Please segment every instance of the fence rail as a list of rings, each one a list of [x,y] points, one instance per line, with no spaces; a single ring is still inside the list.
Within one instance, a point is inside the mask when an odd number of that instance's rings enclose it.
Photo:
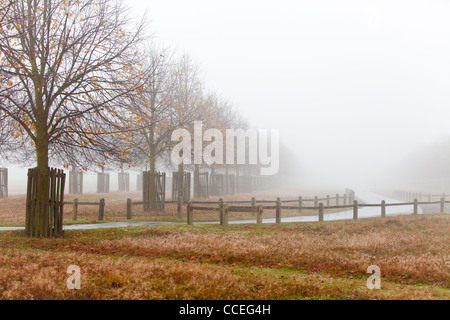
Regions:
[[[346,205],[347,201],[353,197],[345,195],[341,196],[337,194],[335,197],[328,196],[323,198],[316,197],[309,199],[300,197],[294,200],[282,200],[279,198],[276,200],[256,200],[254,197],[250,200],[242,200],[226,201],[227,206],[231,205],[250,204],[250,206],[232,206],[228,207],[229,212],[252,212],[255,216],[259,205],[265,209],[269,210],[278,208],[284,210],[296,210],[300,213],[304,210],[319,210],[319,201],[327,201],[327,209],[335,208],[336,209],[352,208],[354,205]],[[133,206],[142,206],[146,207],[161,206],[163,209],[166,204],[177,204],[177,215],[178,219],[182,219],[183,215],[183,204],[187,203],[180,196],[176,201],[174,200],[152,201],[134,201],[131,199],[127,199],[127,219],[131,220],[133,217]],[[97,202],[80,202],[77,198],[70,202],[64,202],[64,205],[72,205],[73,211],[73,221],[77,221],[78,217],[78,206],[83,205],[91,206],[94,205],[99,205],[99,210],[98,221],[104,221],[105,200],[101,199]],[[219,211],[225,202],[221,197],[218,201],[190,201],[191,205],[193,205],[195,210],[210,211]],[[344,205],[340,205],[330,206],[330,200],[336,200],[337,205],[342,198]],[[304,206],[303,202],[314,202],[314,206]],[[281,204],[287,204],[289,203],[297,203],[299,206],[284,206]],[[201,206],[198,205],[217,205],[219,208]]]
[[[78,208],[80,205],[84,205],[93,206],[98,205],[99,207],[98,220],[103,222],[104,218],[105,206],[106,204],[105,199],[101,199],[97,202],[80,202],[78,198],[76,198],[71,202],[63,202],[63,206],[72,204],[72,208],[73,221],[77,221],[78,219]]]
[[[390,203],[383,201],[381,203],[371,204],[359,203],[356,199],[351,203],[347,200],[355,198],[353,193],[353,196],[340,196],[332,197],[328,196],[323,198],[316,197],[309,199],[304,199],[300,197],[294,200],[282,200],[279,198],[276,200],[256,200],[254,197],[250,200],[245,200],[225,201],[221,198],[217,201],[192,201],[188,202],[186,207],[188,224],[193,224],[195,211],[204,211],[214,213],[219,213],[220,224],[227,228],[228,220],[228,213],[251,213],[259,220],[259,214],[266,210],[275,210],[275,218],[277,224],[281,223],[281,219],[283,211],[294,210],[300,213],[304,210],[317,211],[318,221],[324,221],[324,214],[325,210],[331,210],[344,209],[353,210],[353,218],[358,220],[359,208],[380,208],[380,213],[381,217],[386,217],[386,207],[413,206],[413,214],[418,214],[418,207],[422,205],[440,205],[440,213],[444,213],[446,204],[450,204],[450,201],[445,201],[444,197],[437,201],[420,201],[416,199],[412,202]],[[99,205],[99,221],[104,220],[105,200],[101,199],[97,202],[84,202],[74,198],[73,202],[64,202],[64,205],[73,205],[73,220],[77,221],[78,206],[83,205]],[[131,220],[133,217],[133,206],[150,206],[161,202],[141,201],[134,201],[131,199],[127,199],[127,219]],[[177,216],[180,221],[183,217],[183,200],[180,196],[177,200],[165,201],[164,204],[173,204],[177,205]],[[302,205],[306,202],[313,202],[314,206],[308,206]],[[330,200],[336,200],[335,205],[330,205]],[[340,204],[340,199],[344,200],[344,204]],[[298,205],[287,205],[290,203],[295,203]]]
[[[199,202],[188,202],[187,209],[188,214],[187,221],[188,225],[192,225],[194,220],[194,211],[208,211],[219,212],[219,217],[220,223],[226,230],[228,227],[228,213],[233,212],[238,212],[245,213],[250,212],[257,215],[257,227],[258,233],[261,233],[262,227],[261,222],[262,220],[261,215],[264,210],[276,210],[275,214],[276,224],[280,224],[283,210],[318,210],[318,221],[320,222],[324,221],[324,217],[325,205],[321,202],[316,206],[312,207],[296,206],[283,206],[282,203],[291,202],[294,201],[282,201],[278,199],[275,206],[271,206],[255,205],[255,201],[253,198],[252,206],[228,206],[229,203],[223,202],[208,202],[214,204],[218,204],[218,207],[212,207],[198,206]],[[440,201],[420,202],[416,199],[412,202],[402,203],[387,203],[383,201],[379,204],[361,204],[356,200],[350,205],[338,205],[326,207],[328,209],[353,209],[353,219],[358,220],[359,208],[372,207],[380,207],[380,214],[382,218],[386,217],[386,207],[403,206],[413,206],[413,215],[418,215],[418,205],[425,205],[440,204],[440,212],[441,214],[445,213],[445,204],[450,204],[450,201],[445,201],[445,199],[441,197]]]

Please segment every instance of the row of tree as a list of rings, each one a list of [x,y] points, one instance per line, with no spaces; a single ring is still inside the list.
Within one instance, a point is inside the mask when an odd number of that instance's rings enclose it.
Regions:
[[[178,128],[193,128],[194,121],[202,120],[204,128],[247,128],[248,124],[233,108],[230,103],[205,89],[198,66],[187,56],[178,57],[170,50],[158,47],[148,35],[146,19],[138,20],[130,18],[130,11],[118,0],[0,0],[0,157],[9,161],[27,164],[36,163],[39,173],[46,174],[50,165],[63,166],[68,169],[98,170],[136,166],[148,166],[151,172],[155,172],[159,163],[170,167],[170,151],[176,142],[171,141],[172,132]]]

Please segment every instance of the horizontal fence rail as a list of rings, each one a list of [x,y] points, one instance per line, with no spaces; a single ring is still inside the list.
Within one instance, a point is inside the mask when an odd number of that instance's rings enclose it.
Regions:
[[[226,201],[221,198],[217,201],[191,201],[187,203],[186,211],[188,224],[193,224],[194,211],[203,211],[219,214],[219,218],[221,225],[228,224],[228,213],[250,213],[258,219],[258,214],[266,210],[275,210],[275,218],[277,224],[281,223],[282,212],[286,210],[295,211],[301,213],[305,210],[312,211],[317,211],[318,217],[318,221],[324,221],[324,210],[333,210],[344,209],[353,210],[353,218],[358,219],[358,208],[380,208],[381,217],[386,217],[386,207],[412,206],[414,214],[418,214],[418,206],[429,205],[440,205],[440,213],[444,213],[446,204],[450,204],[450,201],[446,201],[442,196],[439,201],[420,201],[416,199],[412,202],[390,203],[383,202],[376,204],[371,204],[359,203],[357,200],[349,201],[355,198],[354,194],[331,197],[330,196],[319,198],[318,196],[309,199],[301,197],[294,199],[283,200],[279,198],[276,200],[256,200],[256,197],[249,200],[238,200]],[[76,221],[78,217],[78,207],[85,205],[95,205],[99,207],[99,221],[104,221],[105,204],[105,199],[101,199],[97,202],[90,202],[80,201],[76,198],[71,202],[63,202],[64,206],[72,204],[73,208],[73,220]],[[134,201],[131,199],[127,199],[126,207],[127,207],[126,215],[128,220],[133,219],[133,206],[151,205],[156,203],[149,201]],[[179,220],[183,219],[183,205],[186,204],[180,196],[177,200],[165,201],[164,204],[173,204],[177,206],[177,217]],[[303,205],[307,202],[313,202],[313,205]],[[330,200],[335,200],[335,204],[331,205]]]
[[[226,230],[228,227],[228,213],[235,212],[245,213],[250,212],[257,215],[257,229],[260,234],[261,230],[261,224],[262,219],[261,215],[264,210],[276,210],[275,220],[277,225],[281,223],[282,210],[318,210],[318,222],[324,221],[324,215],[325,205],[321,202],[316,206],[312,207],[296,206],[283,206],[282,203],[290,203],[295,201],[281,201],[279,198],[274,206],[259,205],[255,206],[255,200],[252,201],[253,205],[251,206],[229,206],[227,205],[233,202],[203,202],[200,204],[209,204],[218,205],[218,207],[211,207],[199,206],[200,202],[189,202],[187,205],[188,216],[187,221],[188,225],[193,225],[194,211],[204,211],[219,212],[220,223]],[[380,212],[381,217],[386,217],[386,207],[413,206],[413,215],[418,215],[418,205],[431,205],[440,204],[440,212],[441,214],[445,213],[445,204],[450,204],[450,201],[446,201],[442,197],[440,201],[420,202],[416,199],[412,202],[400,203],[387,203],[384,201],[378,204],[361,204],[354,199],[353,204],[345,205],[341,205],[327,206],[326,209],[353,209],[353,219],[358,220],[359,208],[377,207],[381,209]],[[275,201],[264,201],[264,203],[272,203]]]
[[[80,202],[78,198],[76,198],[71,202],[64,202],[63,205],[68,205],[72,204],[73,208],[72,215],[73,222],[78,220],[78,207],[81,205],[86,206],[84,205],[91,206],[99,206],[98,217],[99,222],[104,220],[105,205],[106,205],[105,199],[101,199],[97,202]]]

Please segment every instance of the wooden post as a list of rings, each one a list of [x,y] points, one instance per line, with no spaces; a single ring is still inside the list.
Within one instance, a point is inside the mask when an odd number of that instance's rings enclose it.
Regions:
[[[339,194],[336,194],[336,206],[339,206]]]
[[[440,213],[443,214],[445,210],[445,199],[443,198],[441,198],[440,209]]]
[[[75,198],[73,201],[73,221],[77,221],[78,209],[78,198]]]
[[[303,201],[302,196],[300,196],[299,199],[299,213],[302,213]]]
[[[314,207],[317,208],[318,206],[318,198],[319,197],[315,196],[314,201]]]
[[[262,206],[258,206],[257,209],[257,233],[258,235],[262,235],[262,220],[263,208]]]
[[[223,225],[223,220],[222,209],[224,205],[224,201],[221,197],[219,200],[220,218],[220,225]]]
[[[193,210],[191,202],[188,202],[187,207],[187,224],[189,225],[193,225]]]
[[[221,213],[223,224],[222,224],[225,230],[228,230],[228,209],[226,204],[224,204],[221,209]]]
[[[345,193],[343,197],[344,197],[344,205],[347,205],[347,196]]]
[[[414,199],[414,210],[413,214],[416,215],[418,214],[418,200],[416,199]]]
[[[181,220],[182,218],[182,213],[183,199],[180,195],[177,199],[177,218]]]
[[[384,218],[386,217],[386,201],[383,200],[381,204],[381,217]]]
[[[256,200],[254,196],[251,200],[252,211],[252,215],[255,216],[257,212],[256,207]]]
[[[353,219],[356,220],[358,219],[358,201],[355,200],[354,202],[353,209]]]
[[[99,203],[99,214],[98,219],[99,221],[103,221],[104,219],[104,213],[105,203],[105,199],[101,199]]]
[[[130,220],[131,220],[133,216],[132,209],[132,199],[128,198],[127,201],[127,219]]]
[[[326,198],[327,200],[326,199],[327,203],[327,208],[331,207],[330,206],[330,197],[328,194]]]
[[[281,199],[279,198],[277,198],[276,207],[276,224],[281,224]]]
[[[324,220],[324,207],[323,203],[320,203],[319,206],[319,222],[323,222]]]

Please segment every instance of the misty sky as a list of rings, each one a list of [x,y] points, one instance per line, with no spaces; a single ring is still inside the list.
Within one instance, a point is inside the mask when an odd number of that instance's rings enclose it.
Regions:
[[[210,88],[229,100],[258,128],[281,129],[281,140],[297,152],[303,169],[316,178],[360,176],[387,167],[394,161],[398,161],[412,146],[425,144],[450,135],[450,61],[450,1],[324,1],[198,0],[133,0],[128,2],[141,13],[146,9],[151,20],[150,30],[156,42],[188,54],[201,66],[205,81]]]

